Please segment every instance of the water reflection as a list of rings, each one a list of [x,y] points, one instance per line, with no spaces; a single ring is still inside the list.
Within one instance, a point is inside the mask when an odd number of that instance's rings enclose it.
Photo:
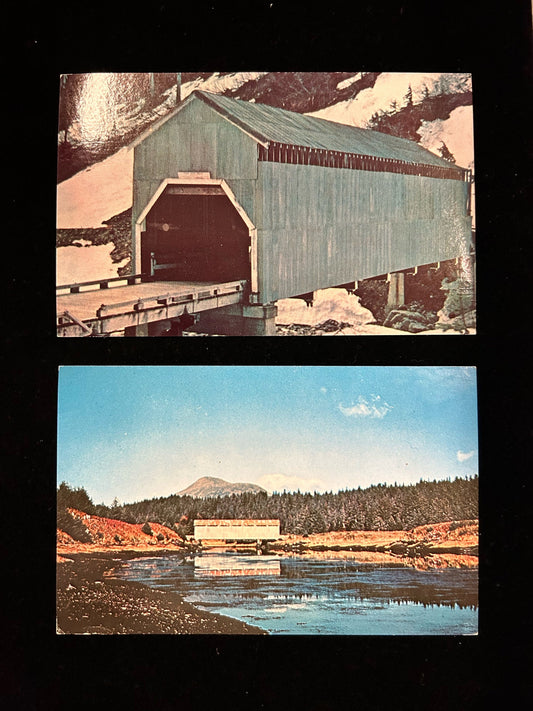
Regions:
[[[121,577],[145,583],[149,586],[178,592],[200,607],[251,622],[276,634],[292,633],[305,634],[477,634],[478,584],[477,569],[453,569],[422,571],[411,568],[359,562],[347,559],[278,556],[270,554],[261,556],[238,552],[207,552],[186,561],[173,557],[130,560],[117,572]]]
[[[229,556],[226,554],[214,554],[195,557],[194,562],[194,576],[201,577],[240,576],[275,575],[279,576],[281,573],[281,565],[278,559],[271,558],[271,559],[260,556]]]

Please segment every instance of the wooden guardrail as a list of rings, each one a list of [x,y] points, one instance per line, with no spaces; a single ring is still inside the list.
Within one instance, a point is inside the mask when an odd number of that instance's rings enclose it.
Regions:
[[[113,284],[118,285],[117,282],[123,282],[128,285],[134,285],[151,279],[147,274],[136,274],[135,275],[121,276],[82,282],[77,282],[56,286],[56,292],[67,290],[71,293],[79,293],[82,287],[96,286],[100,289],[105,289],[109,288],[109,284]]]

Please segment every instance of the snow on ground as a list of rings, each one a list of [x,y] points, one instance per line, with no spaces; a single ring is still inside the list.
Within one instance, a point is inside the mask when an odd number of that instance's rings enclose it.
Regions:
[[[338,83],[336,87],[337,90],[342,90],[349,87],[357,81],[362,77],[362,72],[358,72],[353,76],[346,79]]]
[[[345,289],[335,288],[315,291],[313,305],[308,307],[303,299],[285,299],[277,301],[278,311],[275,324],[286,326],[292,324],[315,326],[329,319],[350,324],[337,332],[325,333],[324,335],[414,335],[409,332],[387,327],[373,323],[374,317],[371,311],[361,306],[359,297],[348,293]],[[435,329],[422,332],[416,335],[459,335],[459,332],[451,329]],[[469,333],[475,333],[475,329],[469,329]]]
[[[57,186],[57,229],[102,227],[102,222],[132,207],[133,161],[133,151],[128,147],[124,147],[110,157],[83,170]]]
[[[185,98],[193,91],[197,89],[204,90],[213,93],[222,93],[227,89],[233,90],[237,89],[244,84],[249,81],[258,79],[267,74],[269,72],[240,72],[232,73],[222,76],[218,72],[206,79],[199,78],[191,82],[184,83],[181,88],[181,100]]]
[[[83,245],[62,247],[56,249],[56,285],[62,285],[111,278],[118,276],[118,269],[125,264],[127,260],[114,264],[110,255],[114,248],[114,244],[93,245],[85,240],[78,240]]]
[[[313,305],[308,307],[303,299],[285,299],[277,301],[278,313],[276,320],[277,324],[298,324],[314,326],[329,319],[333,319],[340,322],[345,322],[355,325],[362,325],[374,320],[373,314],[367,309],[361,306],[359,297],[348,293],[345,289],[328,288],[314,292],[314,300]]]
[[[418,131],[421,137],[420,145],[437,155],[443,142],[455,157],[457,165],[474,170],[473,110],[473,106],[461,106],[452,111],[448,119],[439,119],[432,121],[423,121]],[[472,184],[472,210],[473,226],[475,226],[475,184]]]
[[[432,121],[423,121],[418,131],[421,137],[420,145],[434,153],[437,153],[443,141],[455,158],[458,166],[473,169],[474,165],[473,130],[473,106],[460,106],[452,111],[448,119],[439,119]]]
[[[431,96],[442,93],[460,93],[471,89],[471,78],[469,74],[461,73],[388,73],[384,72],[379,75],[374,85],[358,93],[356,97],[309,114],[309,115],[337,122],[360,127],[365,127],[375,112],[389,110],[394,100],[399,108],[405,104],[405,98],[410,85],[414,103],[420,103],[424,97],[426,86]]]

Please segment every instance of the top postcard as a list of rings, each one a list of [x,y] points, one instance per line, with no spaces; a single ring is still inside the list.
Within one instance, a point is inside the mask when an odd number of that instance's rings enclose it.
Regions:
[[[56,276],[57,333],[58,337],[370,335],[468,335],[476,333],[473,113],[470,73],[310,72],[97,73],[61,75],[59,95]]]

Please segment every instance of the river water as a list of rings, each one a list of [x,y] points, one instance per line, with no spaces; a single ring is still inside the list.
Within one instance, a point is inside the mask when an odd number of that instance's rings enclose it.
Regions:
[[[207,552],[185,561],[175,556],[132,559],[116,570],[116,575],[125,579],[140,582],[154,588],[176,592],[200,608],[235,618],[262,628],[273,634],[398,635],[477,635],[478,615],[478,575],[475,569],[452,569],[421,571],[395,564],[389,565],[363,563],[347,558],[315,558],[307,556],[261,555],[238,552]]]

